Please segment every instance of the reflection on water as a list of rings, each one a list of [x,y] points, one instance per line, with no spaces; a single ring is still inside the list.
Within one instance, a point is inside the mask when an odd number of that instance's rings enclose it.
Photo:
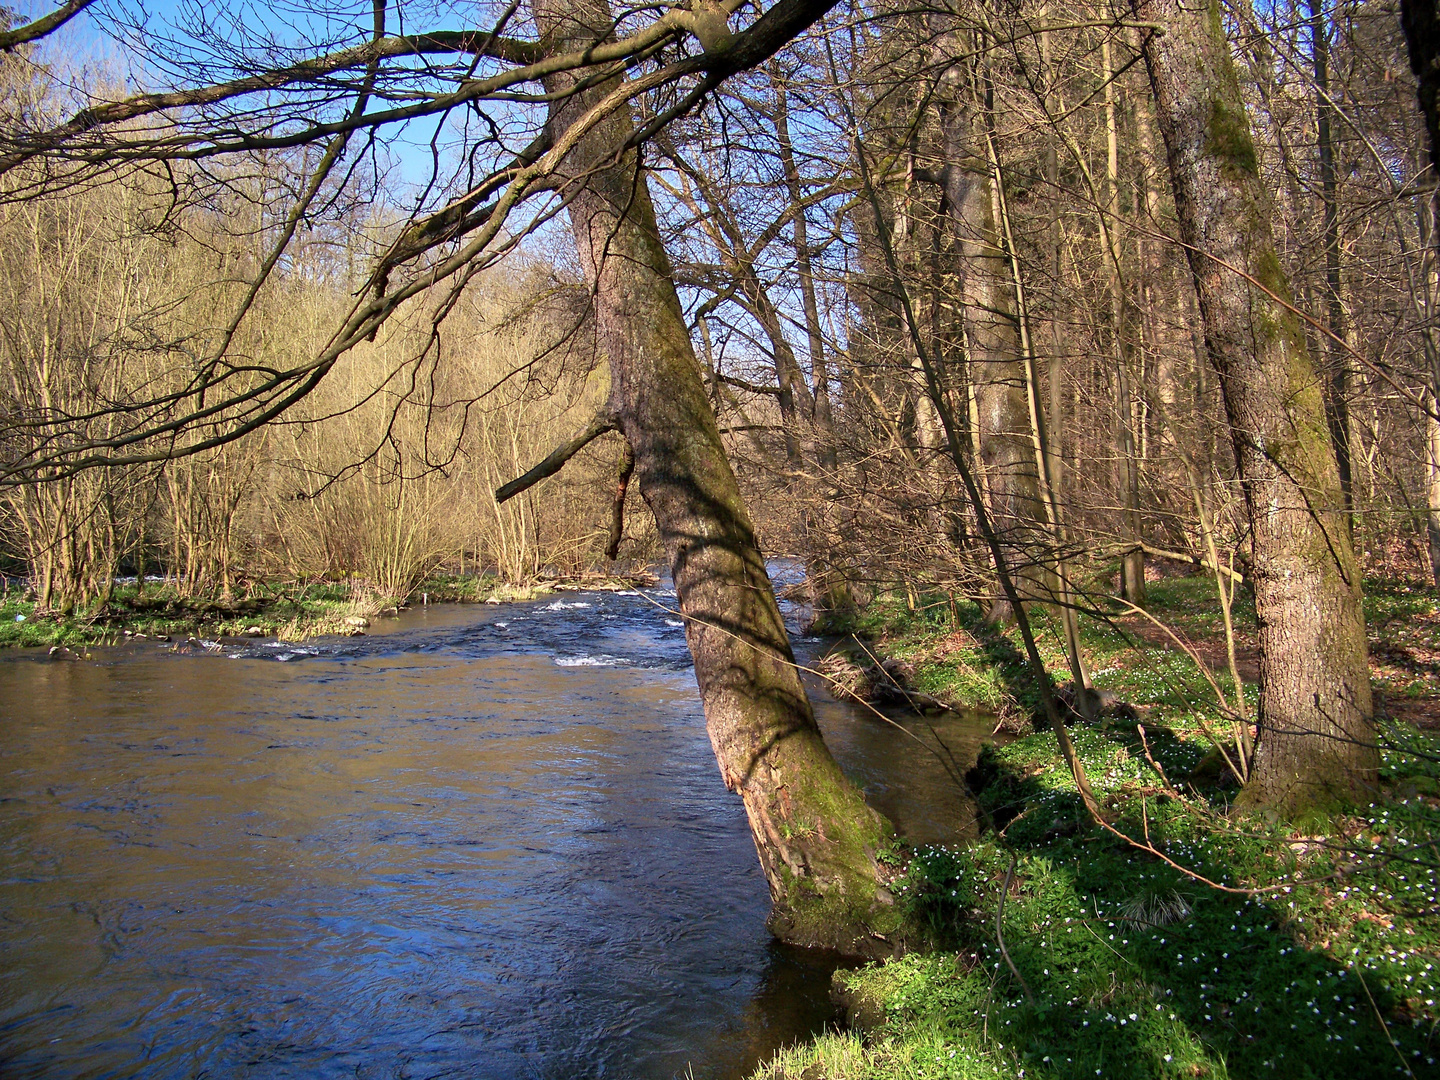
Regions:
[[[681,628],[643,596],[592,594],[503,608],[435,607],[409,612],[369,638],[313,643],[304,651],[256,641],[178,656],[149,643],[98,651],[91,662],[55,662],[14,653],[0,660],[0,1067],[6,1076],[488,1076],[732,1077],[830,1020],[827,959],[774,945],[763,926],[768,900],[739,800],[723,790],[705,733]],[[969,826],[969,811],[932,756],[873,719],[816,695],[828,739],[882,808],[920,839],[951,838]],[[941,733],[963,759],[984,727],[952,718]]]

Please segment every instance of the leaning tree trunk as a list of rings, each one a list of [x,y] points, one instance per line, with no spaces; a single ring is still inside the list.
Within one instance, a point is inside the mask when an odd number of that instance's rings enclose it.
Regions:
[[[894,905],[879,881],[875,857],[890,829],[840,770],[823,742],[794,662],[770,580],[711,410],[659,234],[644,172],[635,151],[616,152],[633,130],[633,120],[623,108],[586,135],[560,166],[577,247],[592,285],[600,344],[609,357],[612,379],[611,410],[633,450],[640,491],[653,513],[671,565],[713,747],[726,785],[741,795],[774,905],[769,927],[781,939],[866,956],[890,951],[878,935],[894,923]],[[605,37],[613,21],[604,0],[537,0],[533,9],[542,31],[577,48]],[[572,75],[552,76],[545,88],[557,97],[551,105],[551,125],[561,132],[618,85],[617,81],[576,89]]]
[[[1165,25],[1165,34],[1147,36],[1145,54],[1167,151],[1179,226],[1197,289],[1209,358],[1220,380],[1250,524],[1260,656],[1259,736],[1244,802],[1290,814],[1363,795],[1375,780],[1378,765],[1361,598],[1361,579],[1345,518],[1344,503],[1320,387],[1275,249],[1268,203],[1217,0],[1138,0],[1136,15]]]

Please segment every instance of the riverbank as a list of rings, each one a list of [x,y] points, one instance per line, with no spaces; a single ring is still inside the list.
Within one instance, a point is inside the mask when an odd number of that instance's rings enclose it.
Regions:
[[[1078,755],[1120,835],[1104,832],[1086,818],[1050,731],[1033,731],[986,753],[968,779],[991,822],[980,842],[962,849],[914,852],[901,902],[936,936],[936,949],[838,975],[835,988],[852,1028],[786,1051],[757,1073],[757,1080],[954,1077],[1414,1077],[1438,1074],[1440,1012],[1440,742],[1432,727],[1440,684],[1440,624],[1433,589],[1377,584],[1367,597],[1376,685],[1385,704],[1383,786],[1371,806],[1293,826],[1226,814],[1235,788],[1206,732],[1219,735],[1215,691],[1194,660],[1221,649],[1216,682],[1229,692],[1218,606],[1205,579],[1185,578],[1152,583],[1149,610],[1178,633],[1185,649],[1143,620],[1118,615],[1110,627],[1087,618],[1083,644],[1108,708],[1093,726],[1073,720]],[[881,596],[850,627],[877,658],[902,666],[913,688],[941,700],[970,701],[1028,720],[1035,706],[1016,639],[984,628],[976,610],[937,599]],[[1238,668],[1244,680],[1254,614],[1237,610]],[[1047,628],[1041,639],[1057,682],[1069,676],[1057,635]]]
[[[108,600],[70,614],[37,613],[35,603],[22,583],[10,583],[0,595],[0,647],[76,647],[111,644],[133,637],[165,639],[193,635],[209,638],[267,636],[290,642],[328,635],[362,634],[373,620],[389,617],[413,603],[499,603],[528,600],[558,591],[623,589],[654,582],[653,577],[612,576],[595,573],[542,578],[516,585],[488,575],[433,575],[406,598],[387,597],[361,584],[345,582],[280,582],[252,585],[241,595],[228,598],[186,595],[168,581],[120,582]]]

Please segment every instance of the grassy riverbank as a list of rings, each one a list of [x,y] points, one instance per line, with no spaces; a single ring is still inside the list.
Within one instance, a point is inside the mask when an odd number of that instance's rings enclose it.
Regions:
[[[915,851],[901,901],[937,941],[937,949],[839,975],[838,990],[857,1029],[785,1051],[757,1075],[765,1080],[939,1077],[1419,1077],[1440,1075],[1440,739],[1410,721],[1435,716],[1440,625],[1434,592],[1398,585],[1374,587],[1368,601],[1377,683],[1389,708],[1382,792],[1369,807],[1296,825],[1226,814],[1233,791],[1205,733],[1217,724],[1214,692],[1192,658],[1129,618],[1105,628],[1088,619],[1084,644],[1098,684],[1119,699],[1105,720],[1073,731],[1090,780],[1125,839],[1088,823],[1050,731],[1035,732],[985,754],[970,778],[994,827],[970,849]],[[974,610],[882,596],[855,624],[873,651],[904,660],[916,687],[937,697],[1025,711],[1031,703],[1014,637],[984,631]],[[1177,579],[1153,584],[1150,607],[1203,657],[1215,655],[1220,614],[1204,579]],[[1238,661],[1243,678],[1253,674],[1253,615],[1240,610]],[[1045,634],[1057,678],[1066,670],[1055,634]]]
[[[40,613],[22,586],[12,583],[0,596],[0,647],[70,647],[114,643],[132,634],[155,638],[195,635],[211,638],[227,636],[274,636],[288,641],[364,630],[361,623],[395,614],[406,604],[448,602],[486,603],[525,600],[566,588],[611,588],[633,584],[629,579],[614,579],[598,575],[569,579],[553,578],[517,585],[489,576],[461,576],[448,574],[431,576],[406,598],[387,597],[362,585],[340,582],[285,582],[251,586],[241,595],[228,599],[184,595],[168,582],[119,583],[108,601],[66,614]]]

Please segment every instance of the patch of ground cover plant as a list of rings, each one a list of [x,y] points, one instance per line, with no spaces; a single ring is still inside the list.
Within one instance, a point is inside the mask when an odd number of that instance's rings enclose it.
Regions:
[[[1123,832],[1152,841],[1166,856],[1223,886],[1270,890],[1251,896],[1212,889],[1089,825],[1047,731],[987,752],[982,805],[1004,831],[968,848],[927,848],[914,852],[898,895],[912,917],[940,947],[838,976],[842,992],[866,1030],[833,1034],[781,1054],[757,1075],[768,1080],[867,1077],[1376,1077],[1437,1075],[1440,974],[1440,864],[1434,849],[1438,800],[1409,791],[1435,782],[1434,767],[1396,749],[1387,755],[1386,789],[1399,795],[1346,817],[1308,823],[1301,830],[1217,815],[1218,805],[1171,798],[1134,732],[1078,731],[1075,736],[1093,784]],[[1151,754],[1167,775],[1180,774],[1206,752],[1195,740],[1147,732]],[[1012,858],[1015,864],[997,938],[994,921]],[[1019,979],[1000,953],[1002,937]]]
[[[1440,694],[1440,598],[1436,589],[1419,582],[1399,579],[1368,579],[1365,585],[1364,604],[1373,678],[1376,688],[1389,696],[1426,699]],[[1222,641],[1224,630],[1213,580],[1201,575],[1160,579],[1147,585],[1147,609],[1182,637],[1192,641]],[[1255,614],[1248,595],[1238,590],[1232,614],[1239,650],[1253,651],[1255,644]],[[1124,620],[1128,626],[1136,626],[1136,617]]]
[[[900,659],[911,668],[913,688],[961,707],[976,707],[1027,720],[1039,707],[1015,628],[1000,631],[985,625],[980,607],[936,594],[881,593],[870,605],[829,629],[856,636],[876,657]],[[1217,722],[1215,692],[1193,659],[1143,617],[1125,615],[1119,606],[1098,602],[1094,614],[1080,620],[1081,637],[1094,685],[1136,708],[1144,718],[1197,726]],[[1399,698],[1440,708],[1440,594],[1413,582],[1368,582],[1365,601],[1375,686],[1386,702]],[[1199,575],[1154,581],[1147,585],[1147,610],[1185,642],[1209,645],[1210,672],[1226,695],[1233,695],[1233,680],[1223,661],[1223,622],[1212,579]],[[1034,621],[1041,657],[1058,685],[1070,678],[1059,622],[1040,611]],[[1254,649],[1255,615],[1247,597],[1237,592],[1232,615],[1240,651]],[[1255,686],[1248,682],[1244,690],[1253,716]]]
[[[1372,805],[1295,824],[1228,814],[1229,789],[1189,779],[1211,750],[1202,728],[1218,715],[1209,685],[1184,653],[1132,643],[1129,634],[1091,624],[1084,633],[1097,684],[1135,706],[1136,715],[1071,729],[1089,778],[1117,828],[1201,876],[1238,893],[1212,888],[1089,823],[1050,731],[1038,731],[986,752],[970,778],[990,826],[980,842],[966,848],[926,848],[911,853],[898,896],[928,949],[837,976],[837,991],[860,1030],[833,1032],[783,1052],[757,1073],[757,1080],[928,1077],[1440,1077],[1440,737],[1402,723],[1385,724],[1381,791]],[[886,597],[854,626],[884,655],[908,658],[918,687],[939,696],[990,686],[1027,708],[1023,669],[978,622],[979,611]],[[1190,584],[1152,590],[1153,607],[1185,611],[1189,638],[1219,631],[1218,612],[1205,611],[1205,595]],[[1397,591],[1371,603],[1423,614],[1434,598]],[[1057,675],[1066,669],[1053,638],[1045,658]],[[947,638],[965,650],[960,657],[932,656]],[[1001,670],[979,680],[963,669],[982,672],[992,656]]]
[[[884,593],[836,629],[852,635],[877,657],[898,659],[909,666],[913,688],[960,707],[988,709],[1008,719],[1022,718],[1026,724],[1040,706],[1016,630],[986,626],[981,608],[971,602],[921,594],[914,603],[903,594]],[[1175,649],[1143,641],[1113,621],[1081,619],[1082,642],[1095,686],[1157,717],[1180,712],[1207,719],[1207,703],[1215,703],[1214,692],[1191,657]],[[1212,586],[1209,596],[1196,586],[1205,581],[1193,578],[1167,590],[1168,581],[1152,589],[1152,611],[1168,624],[1175,613],[1183,613],[1182,637],[1220,632],[1220,617]],[[1070,678],[1060,623],[1039,611],[1034,626],[1042,659],[1058,685]],[[1223,687],[1229,692],[1228,674],[1215,672]]]
[[[1440,627],[1440,597],[1435,590],[1404,581],[1367,581],[1365,600],[1366,618],[1376,685],[1387,697],[1430,698],[1440,694]]]

